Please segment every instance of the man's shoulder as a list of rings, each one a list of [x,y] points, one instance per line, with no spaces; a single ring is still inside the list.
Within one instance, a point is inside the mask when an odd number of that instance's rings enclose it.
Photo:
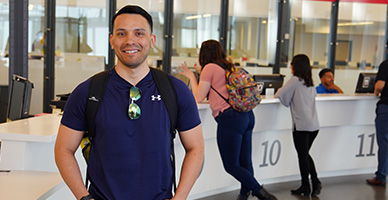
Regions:
[[[320,88],[324,87],[322,83],[321,83],[317,86],[316,87],[316,88]]]
[[[328,93],[328,91],[325,86],[321,83],[316,87],[316,89],[317,93],[321,94],[324,93]]]
[[[385,60],[381,63],[381,65],[388,66],[388,59]]]
[[[388,71],[388,59],[384,60],[379,66],[379,68],[378,72],[384,72]]]
[[[71,95],[86,95],[89,89],[91,78],[88,79],[82,82],[72,91]]]
[[[378,70],[376,78],[376,80],[384,80],[384,82],[387,78],[388,74],[388,59],[387,59],[381,63]]]

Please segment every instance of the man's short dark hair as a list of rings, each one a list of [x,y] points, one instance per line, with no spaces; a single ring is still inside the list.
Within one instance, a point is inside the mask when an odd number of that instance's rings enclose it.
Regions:
[[[325,68],[323,69],[319,72],[319,77],[321,78],[328,72],[334,73],[333,72],[332,70],[328,68]]]
[[[116,12],[112,19],[112,26],[114,26],[114,22],[117,17],[118,16],[122,14],[138,14],[142,16],[147,20],[149,24],[151,29],[151,34],[153,31],[153,23],[152,16],[146,11],[142,8],[138,6],[134,5],[126,5]]]

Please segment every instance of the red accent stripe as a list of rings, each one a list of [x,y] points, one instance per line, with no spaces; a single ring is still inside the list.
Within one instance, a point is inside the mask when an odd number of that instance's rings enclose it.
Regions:
[[[368,3],[383,4],[388,4],[388,0],[341,0],[338,2],[343,3],[341,2],[352,3]],[[309,0],[312,1],[321,1],[334,2],[337,0]]]

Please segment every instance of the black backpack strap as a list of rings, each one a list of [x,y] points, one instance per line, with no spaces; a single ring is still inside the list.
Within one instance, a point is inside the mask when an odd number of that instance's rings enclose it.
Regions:
[[[86,107],[86,113],[87,129],[84,134],[84,137],[88,137],[90,141],[88,145],[91,145],[93,139],[95,135],[95,118],[98,110],[103,98],[109,73],[109,71],[103,71],[93,76],[91,79],[88,91],[88,97]],[[85,184],[86,188],[88,188],[89,178],[87,170],[86,171],[86,175]]]
[[[169,75],[165,72],[154,68],[150,68],[151,70],[152,75],[157,87],[158,91],[159,91],[167,109],[170,119],[171,123],[171,127],[170,131],[173,135],[173,138],[175,138],[175,133],[176,133],[175,129],[177,121],[178,112],[177,101],[177,94]]]
[[[176,191],[176,178],[175,173],[176,169],[175,164],[174,139],[176,135],[176,127],[178,115],[177,96],[176,91],[173,85],[172,81],[170,77],[167,73],[160,70],[154,68],[150,68],[152,75],[158,90],[160,93],[169,115],[171,124],[171,128],[170,131],[172,135],[171,146],[171,162],[173,170],[173,183],[174,191]]]
[[[223,99],[229,104],[228,98],[227,100],[224,96],[223,96],[212,86],[211,85],[211,89],[212,89]]]
[[[224,96],[223,96],[212,86],[211,85],[211,89],[212,89],[223,99],[229,104],[228,98],[227,100]],[[227,70],[225,66],[221,63],[217,62],[213,62],[222,68],[227,72]]]
[[[88,98],[86,108],[87,130],[89,139],[91,140],[93,139],[95,134],[94,131],[95,126],[94,125],[96,115],[103,98],[106,86],[106,84],[108,77],[109,71],[103,71],[93,76],[91,79],[88,92]]]

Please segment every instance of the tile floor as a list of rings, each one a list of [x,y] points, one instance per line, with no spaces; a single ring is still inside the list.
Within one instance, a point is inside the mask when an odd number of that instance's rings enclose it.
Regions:
[[[306,197],[291,195],[289,190],[298,188],[300,183],[299,181],[295,181],[289,182],[272,184],[264,186],[267,190],[273,194],[280,200],[388,200],[388,193],[386,187],[376,186],[371,186],[366,184],[365,180],[374,176],[374,174],[359,174],[361,175],[343,176],[337,177],[321,178],[321,180],[323,187],[321,194],[317,197]],[[198,199],[199,200],[235,200],[237,197],[238,191],[232,191],[216,195]],[[254,197],[250,197],[249,200],[253,200],[258,199]]]

